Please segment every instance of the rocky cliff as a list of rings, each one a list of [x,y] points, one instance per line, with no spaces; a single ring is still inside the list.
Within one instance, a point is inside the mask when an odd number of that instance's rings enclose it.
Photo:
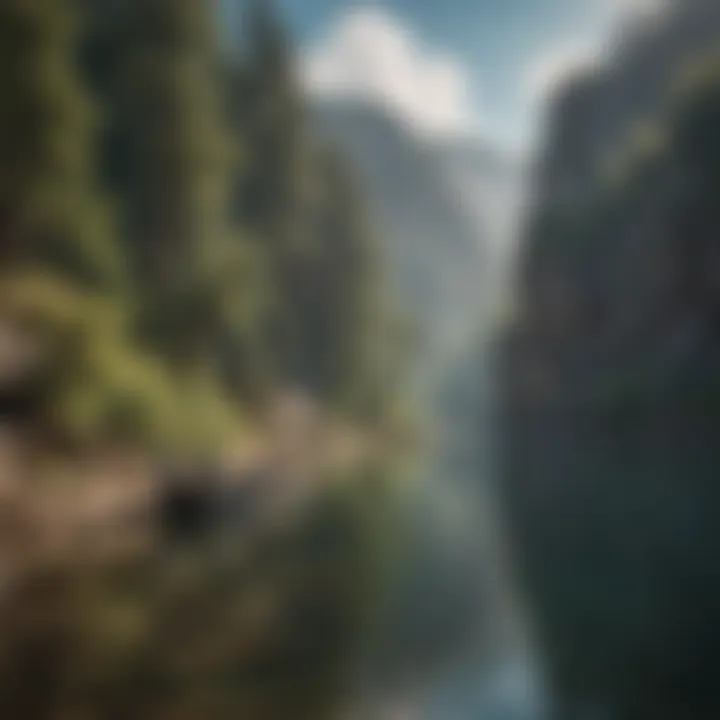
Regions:
[[[720,490],[720,210],[720,62],[706,51],[720,40],[719,4],[694,2],[675,9],[647,33],[632,38],[605,70],[568,89],[559,102],[547,152],[539,170],[541,192],[526,236],[519,273],[517,314],[504,338],[499,363],[501,382],[502,492],[524,584],[533,605],[558,704],[558,717],[665,718],[715,717],[720,711],[720,697],[714,675],[720,656]]]

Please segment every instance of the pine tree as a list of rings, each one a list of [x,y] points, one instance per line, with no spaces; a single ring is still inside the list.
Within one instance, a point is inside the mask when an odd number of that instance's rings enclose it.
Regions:
[[[275,302],[267,341],[280,383],[300,385],[325,402],[358,410],[374,394],[374,406],[379,404],[383,347],[390,341],[377,261],[373,246],[373,233],[368,222],[359,187],[340,155],[316,141],[307,119],[293,67],[292,48],[270,0],[255,0],[248,11],[244,63],[233,68],[230,91],[233,126],[245,144],[246,152],[234,185],[236,213],[251,227],[267,263]]]
[[[315,239],[308,229],[307,209],[313,166],[307,143],[301,98],[294,78],[292,48],[272,5],[264,0],[256,0],[248,10],[246,48],[243,67],[234,71],[230,90],[233,124],[247,149],[242,166],[236,176],[234,205],[237,213],[250,228],[265,259],[273,302],[265,333],[265,342],[274,360],[274,372],[280,384],[309,384],[301,363],[307,319],[298,316],[299,302],[307,276],[306,269]]]
[[[256,0],[249,10],[247,67],[243,91],[244,107],[244,128],[251,153],[248,157],[242,200],[245,214],[262,237],[278,246],[290,245],[298,238],[297,216],[300,211],[301,195],[300,181],[306,159],[302,123],[302,107],[293,72],[292,48],[272,5],[268,0]]]
[[[316,152],[317,172],[321,193],[315,208],[313,229],[317,239],[317,248],[306,284],[305,315],[313,320],[308,326],[305,359],[307,374],[314,378],[315,390],[329,402],[357,409],[361,396],[366,396],[378,380],[380,340],[378,318],[375,309],[381,295],[377,261],[373,245],[373,237],[359,188],[350,169],[339,154],[329,149],[323,149]]]
[[[155,345],[180,365],[214,362],[218,344],[229,326],[246,321],[248,287],[253,277],[249,249],[230,221],[229,185],[234,149],[227,129],[211,7],[203,0],[132,0],[123,39],[114,102],[116,128],[111,138],[109,157],[117,160],[110,173],[117,180],[127,219],[126,230],[146,314],[146,332]]]
[[[76,62],[77,23],[69,0],[4,0],[0,7],[0,157],[0,260],[4,269],[32,266],[48,268],[86,286],[118,288],[123,278],[123,261],[111,232],[107,207],[96,191],[93,130],[95,114],[79,78]]]

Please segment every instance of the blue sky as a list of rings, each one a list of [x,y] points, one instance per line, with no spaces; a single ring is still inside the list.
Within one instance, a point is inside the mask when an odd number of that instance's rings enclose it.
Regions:
[[[527,145],[538,127],[542,97],[552,76],[562,74],[567,67],[592,58],[608,35],[609,23],[621,8],[649,0],[365,0],[276,0],[297,42],[303,67],[311,63],[322,66],[313,76],[312,88],[326,90],[342,85],[339,68],[348,54],[339,45],[356,42],[351,79],[354,85],[366,84],[360,68],[376,63],[374,32],[387,40],[390,66],[376,68],[374,72],[389,75],[399,63],[405,83],[416,82],[422,97],[423,77],[437,73],[438,80],[424,88],[429,100],[425,105],[449,105],[444,117],[439,108],[433,126],[441,128],[445,116],[448,131],[453,131],[451,104],[464,103],[463,115],[473,115],[467,124],[499,142],[513,146]],[[348,27],[350,17],[365,30],[355,32]],[[391,33],[404,37],[404,44],[392,43]],[[221,0],[229,8],[242,0]],[[423,104],[407,96],[406,106]],[[453,87],[442,90],[441,76]],[[395,57],[403,52],[408,56],[406,62]],[[373,22],[362,24],[362,18],[374,18]],[[400,96],[406,91],[396,84]],[[326,77],[331,70],[332,82]],[[459,120],[454,129],[459,132]]]

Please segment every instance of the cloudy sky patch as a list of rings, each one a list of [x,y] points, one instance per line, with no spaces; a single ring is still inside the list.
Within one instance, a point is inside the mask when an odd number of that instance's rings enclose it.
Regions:
[[[313,95],[357,98],[381,104],[418,133],[432,135],[453,135],[471,133],[480,129],[480,119],[472,99],[472,87],[478,84],[477,78],[471,79],[468,71],[456,57],[424,42],[408,23],[386,10],[374,7],[354,8],[337,18],[325,35],[305,52],[301,69],[306,87]]]
[[[274,0],[297,40],[302,74],[307,88],[315,95],[345,95],[381,103],[418,132],[431,135],[453,135],[479,132],[508,149],[526,149],[536,141],[547,102],[563,82],[602,58],[615,25],[631,16],[655,16],[667,0],[441,0]],[[227,35],[231,37],[238,24],[238,9],[249,0],[220,0]]]

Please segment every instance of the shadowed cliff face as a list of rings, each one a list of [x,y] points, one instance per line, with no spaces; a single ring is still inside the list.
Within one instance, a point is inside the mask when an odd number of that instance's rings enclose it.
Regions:
[[[499,360],[502,392],[502,489],[517,556],[547,658],[560,716],[630,718],[716,717],[720,709],[715,673],[720,657],[720,490],[717,484],[720,460],[720,212],[715,201],[720,181],[720,63],[703,55],[681,91],[670,91],[687,62],[720,37],[717,4],[707,3],[672,17],[658,31],[627,48],[608,72],[572,89],[559,111],[557,131],[541,172],[543,189],[561,187],[574,172],[573,194],[551,193],[541,197],[526,238],[521,267],[517,318],[505,337]],[[633,125],[650,108],[653,123],[643,136],[633,133]],[[610,97],[617,98],[615,128],[604,124]],[[613,156],[622,161],[613,166],[604,162]]]
[[[545,145],[537,175],[536,192],[542,204],[564,204],[581,202],[587,196],[608,153],[622,145],[630,127],[634,124],[653,119],[662,111],[668,91],[679,68],[693,55],[710,50],[717,46],[717,29],[720,22],[720,4],[715,0],[667,0],[665,12],[626,25],[619,29],[610,48],[612,52],[600,68],[587,77],[579,77],[561,90],[550,112]]]

